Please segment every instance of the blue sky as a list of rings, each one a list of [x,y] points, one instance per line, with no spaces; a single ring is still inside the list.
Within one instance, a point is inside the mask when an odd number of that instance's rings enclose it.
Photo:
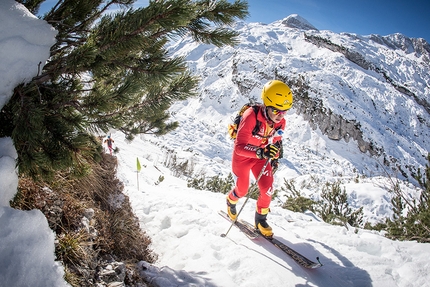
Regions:
[[[268,24],[277,20],[280,20],[292,14],[298,14],[309,22],[319,30],[330,30],[337,33],[344,32],[355,33],[361,35],[378,34],[383,36],[395,33],[401,33],[408,37],[417,38],[423,38],[430,42],[430,0],[410,0],[406,1],[390,0],[288,0],[248,0],[249,6],[250,17],[245,20],[248,22],[262,22]],[[147,6],[150,0],[137,0],[135,6]],[[51,6],[58,0],[47,0],[41,10],[47,6]],[[232,3],[235,0],[227,0]]]
[[[396,33],[401,33],[409,37],[418,38],[423,38],[430,43],[430,1],[426,0],[411,0],[407,1],[385,0],[303,0],[248,0],[250,16],[246,21],[269,23],[282,19],[292,14],[298,14],[309,22],[319,30],[328,30],[339,33],[342,32],[348,32],[363,35],[375,34],[384,35]]]

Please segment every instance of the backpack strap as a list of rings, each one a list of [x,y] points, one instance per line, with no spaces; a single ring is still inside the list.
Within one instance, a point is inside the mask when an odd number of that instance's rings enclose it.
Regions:
[[[252,132],[252,135],[256,135],[259,131],[261,126],[261,122],[259,121],[258,120],[258,113],[260,109],[261,105],[255,104],[257,105],[253,105],[252,108],[256,116],[256,124]]]

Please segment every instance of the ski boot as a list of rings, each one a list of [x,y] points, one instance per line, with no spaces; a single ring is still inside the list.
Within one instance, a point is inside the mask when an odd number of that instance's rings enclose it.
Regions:
[[[235,200],[230,199],[229,195],[227,195],[227,212],[229,216],[232,221],[235,221],[237,217],[236,205],[238,201],[239,200],[233,201]]]
[[[273,233],[272,228],[268,225],[267,220],[267,214],[269,210],[268,208],[264,208],[261,212],[266,214],[261,214],[256,211],[255,216],[255,228],[264,236],[268,238],[272,238],[273,237]]]

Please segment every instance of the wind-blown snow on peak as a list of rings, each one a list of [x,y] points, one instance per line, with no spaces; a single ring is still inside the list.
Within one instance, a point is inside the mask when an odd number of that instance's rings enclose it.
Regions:
[[[300,16],[297,14],[293,14],[282,20],[282,25],[283,23],[286,27],[299,29],[304,30],[319,30],[316,28],[305,19]]]

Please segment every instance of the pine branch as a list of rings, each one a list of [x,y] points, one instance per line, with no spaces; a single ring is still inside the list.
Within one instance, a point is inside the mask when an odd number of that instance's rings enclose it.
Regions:
[[[178,126],[178,122],[168,122],[170,117],[168,110],[172,103],[196,95],[195,89],[198,85],[198,79],[191,75],[183,57],[172,57],[165,49],[165,44],[177,35],[192,34],[195,40],[219,45],[235,43],[236,33],[222,26],[232,24],[233,19],[240,18],[247,14],[245,2],[240,1],[230,4],[226,1],[200,1],[176,0],[150,1],[150,6],[139,9],[128,9],[112,15],[101,16],[113,3],[128,7],[134,0],[59,0],[43,18],[58,30],[56,45],[51,46],[51,58],[29,84],[17,87],[12,98],[0,114],[2,121],[1,131],[12,137],[18,153],[19,171],[34,177],[48,177],[58,170],[68,168],[85,170],[86,162],[95,159],[101,150],[91,135],[92,131],[105,131],[111,128],[123,130],[128,139],[139,133],[165,134]],[[39,0],[20,0],[35,4]]]

